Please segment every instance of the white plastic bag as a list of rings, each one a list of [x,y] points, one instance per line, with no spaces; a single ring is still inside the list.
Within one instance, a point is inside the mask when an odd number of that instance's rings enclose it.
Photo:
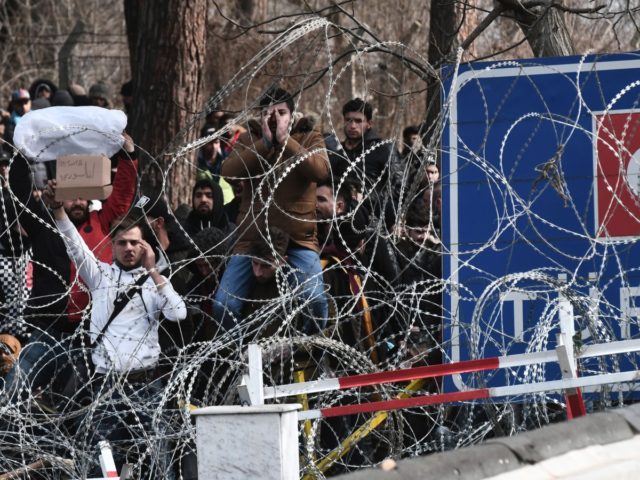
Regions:
[[[122,147],[124,140],[122,133],[127,123],[127,117],[122,111],[90,106],[81,107],[51,107],[37,110],[25,114],[17,125],[14,132],[14,144],[25,156],[31,160],[38,162],[53,160],[61,155],[78,154],[103,154],[110,158]]]

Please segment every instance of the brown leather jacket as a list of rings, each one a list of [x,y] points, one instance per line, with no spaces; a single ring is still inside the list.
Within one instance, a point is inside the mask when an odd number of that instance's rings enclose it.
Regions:
[[[261,232],[265,232],[265,225],[276,226],[290,235],[291,241],[300,246],[319,252],[316,223],[316,183],[327,177],[329,173],[328,161],[323,136],[316,130],[306,133],[296,133],[291,135],[284,146],[269,149],[264,141],[255,134],[248,132],[241,136],[232,151],[223,164],[221,174],[228,181],[245,181],[237,220],[239,237],[233,253],[240,254],[247,254],[252,242]]]

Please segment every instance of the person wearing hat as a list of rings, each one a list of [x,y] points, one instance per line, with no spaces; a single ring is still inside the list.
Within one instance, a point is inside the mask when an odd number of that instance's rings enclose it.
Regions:
[[[54,95],[51,101],[52,106],[74,106],[75,104],[74,100],[72,96],[68,90],[59,89]]]
[[[27,89],[21,88],[14,91],[11,96],[11,107],[10,116],[6,124],[4,139],[11,147],[13,144],[13,137],[15,128],[25,114],[31,111],[31,97]]]
[[[197,154],[198,170],[196,180],[209,179],[219,184],[223,192],[224,204],[231,202],[234,197],[233,189],[220,175],[222,164],[227,155],[221,145],[220,137],[217,137],[201,147]],[[200,138],[211,137],[217,130],[213,125],[207,124],[201,129]]]
[[[33,100],[31,110],[33,111],[41,109],[50,107],[51,105],[50,100],[44,97],[38,97]]]
[[[217,182],[219,178],[222,163],[226,155],[224,153],[221,147],[220,137],[217,137],[202,146],[198,153],[197,159],[199,171],[209,172]],[[202,129],[200,133],[200,138],[210,137],[210,136],[214,135],[217,129],[214,126],[207,124]]]
[[[18,155],[12,163],[9,180],[12,193],[30,214],[19,214],[20,226],[26,231],[33,246],[33,285],[26,303],[24,317],[32,332],[15,368],[6,376],[7,390],[11,394],[39,388],[62,387],[69,377],[77,350],[73,351],[74,342],[79,337],[74,334],[82,319],[83,314],[90,306],[90,299],[85,287],[78,279],[77,270],[66,252],[65,242],[56,230],[51,214],[43,202],[36,199],[33,193],[34,181],[29,163],[24,157]],[[113,185],[113,190],[108,199],[104,201],[100,211],[89,211],[89,199],[64,200],[63,205],[68,216],[80,235],[99,261],[109,263],[113,261],[112,245],[110,241],[111,223],[129,210],[136,192],[137,164],[133,140],[125,134],[125,140],[122,150],[116,154],[119,161],[119,166]]]
[[[111,93],[108,85],[101,80],[90,87],[89,92],[89,98],[91,105],[105,108],[110,109],[112,108],[112,104],[110,98]]]
[[[32,82],[28,90],[30,95],[33,100],[40,98],[45,98],[50,101],[53,96],[57,91],[57,87],[52,81],[43,78],[39,78]]]

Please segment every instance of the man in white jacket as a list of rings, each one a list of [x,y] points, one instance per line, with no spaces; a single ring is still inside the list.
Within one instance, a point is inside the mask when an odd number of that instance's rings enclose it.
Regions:
[[[172,287],[170,282],[157,271],[153,249],[143,238],[142,230],[134,220],[127,217],[112,224],[112,237],[114,260],[112,265],[98,261],[83,240],[60,204],[52,200],[53,188],[47,194],[58,228],[65,239],[68,255],[75,264],[81,279],[91,292],[92,302],[90,330],[92,354],[97,380],[94,393],[100,400],[93,417],[85,419],[87,426],[95,428],[97,438],[92,439],[96,447],[99,440],[106,439],[117,446],[118,442],[133,443],[134,455],[146,457],[145,478],[170,478],[166,444],[163,440],[162,424],[156,421],[151,427],[151,418],[157,416],[163,387],[162,379],[157,378],[157,365],[160,353],[158,338],[159,314],[171,321],[185,320],[187,313],[185,303]],[[138,288],[121,311],[109,322],[116,300],[131,288]],[[135,284],[143,275],[149,275],[139,288]],[[144,440],[138,445],[136,439]]]

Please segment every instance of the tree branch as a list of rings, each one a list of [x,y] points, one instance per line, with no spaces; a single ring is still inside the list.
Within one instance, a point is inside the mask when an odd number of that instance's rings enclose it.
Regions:
[[[510,9],[519,10],[528,13],[532,13],[527,10],[537,7],[543,7],[554,8],[561,11],[575,14],[596,13],[606,7],[604,4],[589,8],[576,8],[568,7],[560,3],[556,3],[556,0],[532,0],[525,2],[518,0],[498,0],[499,3]]]
[[[236,27],[242,30],[241,32],[234,36],[229,37],[217,36],[224,40],[235,40],[253,29],[257,29],[262,26],[270,24],[282,19],[299,17],[311,13],[318,15],[322,15],[323,14],[328,16],[332,14],[337,13],[339,9],[344,12],[340,5],[352,3],[355,0],[344,0],[340,3],[325,7],[316,11],[306,12],[300,12],[289,14],[282,14],[264,21],[245,26],[233,20],[224,14],[217,1],[212,0],[212,2],[220,16]],[[259,33],[274,34],[278,34],[283,33],[286,29],[282,30],[260,30]],[[328,9],[330,13],[325,13]]]
[[[489,25],[505,11],[509,8],[500,2],[478,25],[461,44],[460,47],[465,51],[481,33],[489,27]]]

